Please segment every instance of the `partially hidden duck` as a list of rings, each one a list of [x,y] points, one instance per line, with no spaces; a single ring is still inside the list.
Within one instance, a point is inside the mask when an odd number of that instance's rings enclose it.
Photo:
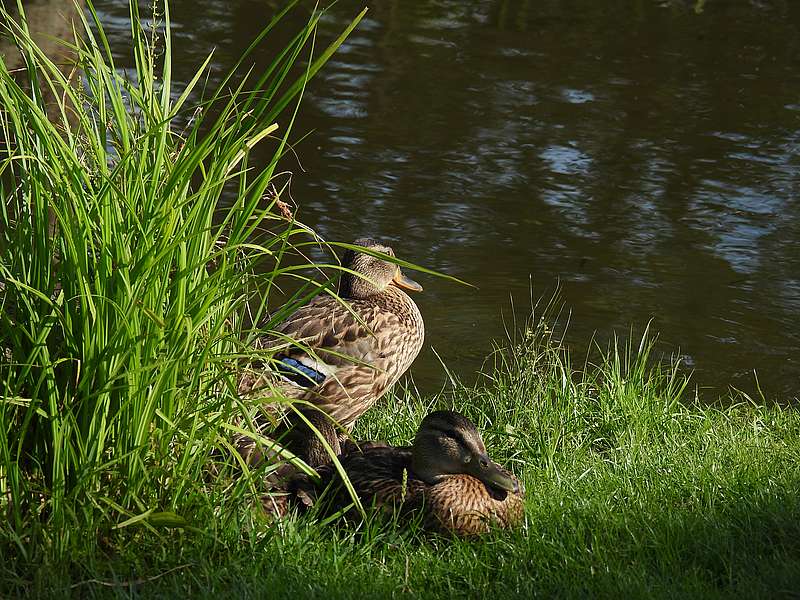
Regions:
[[[268,436],[280,438],[281,444],[312,466],[329,462],[329,454],[306,424],[306,419],[319,430],[325,430],[325,436],[335,454],[339,454],[346,434],[331,427],[331,419],[349,433],[357,419],[377,401],[411,365],[421,349],[424,341],[424,324],[420,311],[406,291],[421,291],[422,287],[405,275],[397,265],[371,253],[395,257],[392,248],[369,238],[355,240],[352,245],[365,249],[348,249],[343,257],[337,297],[323,293],[297,311],[257,343],[260,349],[276,348],[275,353],[267,363],[251,365],[240,374],[238,388],[241,396],[263,400],[262,410],[256,419],[257,426]],[[262,452],[252,439],[243,436],[236,442],[240,453],[249,461],[259,460]],[[295,404],[301,410],[303,418],[281,408],[280,397],[302,401]]]

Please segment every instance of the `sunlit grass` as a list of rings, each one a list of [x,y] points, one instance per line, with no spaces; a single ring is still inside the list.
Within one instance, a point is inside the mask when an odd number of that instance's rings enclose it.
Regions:
[[[158,535],[136,527],[119,533],[100,554],[90,552],[71,563],[29,569],[30,579],[9,589],[57,593],[72,584],[104,596],[132,587],[147,594],[233,596],[418,597],[484,596],[521,597],[788,597],[800,582],[800,416],[789,408],[730,402],[714,407],[693,402],[680,371],[649,360],[650,342],[609,349],[598,363],[577,370],[570,366],[568,353],[552,339],[546,321],[536,318],[517,340],[496,351],[486,366],[487,376],[473,388],[457,384],[434,397],[420,397],[412,390],[399,389],[359,421],[355,437],[409,443],[422,417],[435,408],[455,408],[470,416],[482,429],[490,455],[513,469],[527,487],[525,524],[518,530],[497,532],[475,541],[433,536],[403,523],[371,519],[321,525],[310,516],[273,523],[255,509],[235,522],[216,516],[199,530],[181,527]]]

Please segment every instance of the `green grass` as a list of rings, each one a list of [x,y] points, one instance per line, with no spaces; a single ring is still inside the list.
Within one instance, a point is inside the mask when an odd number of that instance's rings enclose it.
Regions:
[[[13,76],[0,65],[0,132],[9,145],[0,158],[0,280],[4,286],[0,319],[0,596],[179,596],[474,597],[486,595],[529,597],[789,597],[800,587],[800,417],[794,409],[756,404],[742,395],[711,407],[697,402],[680,371],[650,358],[651,343],[608,349],[596,363],[576,367],[548,330],[549,318],[536,313],[518,337],[493,353],[477,386],[465,387],[454,378],[449,390],[430,398],[399,388],[359,421],[356,437],[408,443],[424,414],[436,408],[457,408],[477,422],[495,459],[515,470],[527,487],[526,522],[520,529],[466,541],[441,538],[392,522],[319,524],[309,517],[273,522],[259,509],[260,482],[266,470],[240,473],[227,457],[235,416],[249,410],[234,394],[237,362],[251,354],[252,322],[273,324],[321,289],[295,257],[317,240],[303,225],[281,217],[269,192],[305,85],[348,32],[298,70],[297,61],[311,56],[318,12],[269,68],[256,74],[239,67],[215,90],[202,89],[206,64],[186,90],[170,90],[169,12],[162,14],[163,32],[142,31],[132,2],[137,77],[128,79],[115,69],[101,27],[95,23],[75,51],[86,81],[77,88],[31,44],[24,29],[13,29],[29,70]],[[266,311],[276,289],[288,280],[299,280],[299,292],[273,313]],[[272,143],[273,157],[267,164],[249,164],[249,150]]]
[[[96,549],[88,546],[69,561],[31,565],[20,558],[6,563],[6,593],[31,592],[58,595],[73,585],[83,594],[173,596],[180,594],[246,597],[321,595],[333,598],[368,597],[476,597],[491,593],[505,597],[796,597],[800,574],[800,417],[792,409],[743,402],[714,407],[694,403],[681,375],[649,360],[650,343],[610,349],[600,363],[575,371],[540,319],[516,342],[494,353],[485,378],[473,388],[457,384],[439,396],[424,398],[402,389],[359,421],[357,436],[407,443],[424,414],[435,408],[455,408],[469,415],[483,430],[490,454],[520,475],[527,489],[525,525],[517,531],[497,532],[478,540],[453,540],[383,521],[322,525],[305,516],[274,524],[256,509],[219,500],[222,511],[237,510],[237,516],[199,513],[189,517],[194,529],[149,529],[133,527],[111,533]]]

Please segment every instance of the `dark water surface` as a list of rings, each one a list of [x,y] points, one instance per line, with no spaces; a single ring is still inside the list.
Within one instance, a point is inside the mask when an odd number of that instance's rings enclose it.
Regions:
[[[573,314],[565,339],[582,358],[594,333],[603,342],[615,331],[641,330],[651,318],[663,352],[683,356],[703,394],[711,398],[731,385],[753,392],[755,368],[766,395],[790,401],[800,391],[800,156],[800,2],[789,0],[710,0],[698,2],[644,0],[450,1],[380,1],[308,90],[295,133],[314,132],[296,148],[302,162],[284,165],[295,172],[291,192],[299,207],[299,218],[329,239],[348,240],[367,234],[390,241],[400,256],[473,282],[478,291],[430,277],[419,277],[426,289],[418,299],[428,327],[428,345],[413,369],[421,389],[432,392],[445,377],[429,346],[460,376],[469,379],[490,349],[490,339],[503,336],[502,316],[512,296],[524,317],[532,276],[535,295],[547,293],[560,281],[563,301]],[[274,3],[237,0],[173,1],[178,77],[187,79],[213,47],[218,73],[228,68],[275,11]],[[97,1],[122,65],[129,64],[127,2]],[[318,47],[336,36],[364,4],[342,0],[324,20]],[[276,46],[303,23],[311,6],[305,5],[276,36]],[[273,53],[269,47],[256,57],[266,67]]]

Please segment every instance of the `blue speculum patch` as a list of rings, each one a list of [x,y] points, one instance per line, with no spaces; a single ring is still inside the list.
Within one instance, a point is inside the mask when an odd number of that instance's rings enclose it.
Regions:
[[[323,381],[326,377],[324,374],[303,364],[299,360],[284,356],[279,356],[276,365],[277,370],[282,376],[296,384],[306,388],[314,387]]]

